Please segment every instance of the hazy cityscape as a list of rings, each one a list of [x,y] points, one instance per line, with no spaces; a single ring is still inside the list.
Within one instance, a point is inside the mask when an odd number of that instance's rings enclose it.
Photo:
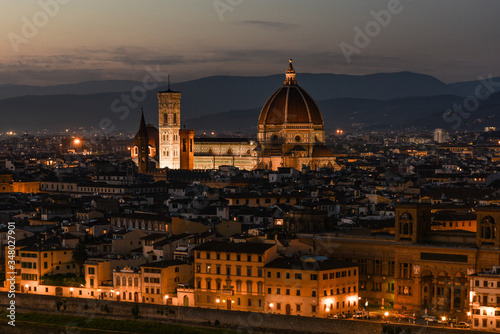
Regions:
[[[481,0],[482,8],[466,1],[436,1],[434,5],[392,0],[363,3],[280,1],[265,4],[242,1],[110,1],[105,3],[55,0],[42,0],[34,3],[10,2],[1,16],[4,36],[0,53],[0,329],[1,333],[386,333],[483,333],[500,331],[500,191],[500,77],[497,17],[499,3]]]

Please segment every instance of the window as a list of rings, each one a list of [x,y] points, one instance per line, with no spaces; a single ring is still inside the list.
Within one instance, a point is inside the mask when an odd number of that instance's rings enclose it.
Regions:
[[[312,297],[316,297],[316,291],[313,290],[312,293]],[[299,289],[298,291],[300,291]]]
[[[272,294],[272,288],[268,288],[267,291],[268,294]]]
[[[411,278],[411,264],[409,263],[400,263],[400,277],[403,278]]]
[[[298,288],[296,291],[296,296],[300,296],[300,291]]]
[[[318,275],[316,274],[311,274],[310,279],[313,280],[317,280],[318,279]]]
[[[269,272],[271,271],[267,272],[267,277],[270,278],[271,278],[271,272]]]
[[[226,265],[226,275],[230,276],[231,274],[231,267],[230,265]]]
[[[206,258],[209,259],[210,259],[210,252],[207,252],[206,254]]]
[[[276,274],[276,278],[279,278],[277,279],[281,278],[281,276],[280,272],[277,272]]]
[[[220,260],[220,253],[217,253],[216,255],[216,259],[219,260]]]
[[[252,268],[251,267],[247,267],[247,276],[251,277],[252,275]]]
[[[263,276],[262,269],[263,268],[258,268],[258,272],[257,275],[258,277],[262,277]]]
[[[251,255],[247,255],[247,262],[251,262]]]
[[[316,311],[316,306],[314,305],[313,304],[311,309],[314,314]]]
[[[290,289],[287,288],[285,291],[286,296],[287,295],[290,295]]]
[[[483,287],[487,287],[488,285],[488,281],[486,280],[484,281],[483,282]]]
[[[279,288],[276,289],[276,294],[280,295],[281,289]]]
[[[300,304],[296,304],[296,311],[299,312],[301,311],[301,305]]]
[[[241,267],[236,267],[236,276],[241,276]]]
[[[295,274],[295,279],[300,280],[302,279],[302,274],[298,273]]]
[[[229,261],[230,261],[230,254],[228,254],[230,253],[226,254],[226,260]]]
[[[247,305],[250,306],[251,306],[252,302],[251,304],[251,298],[248,298],[248,300]]]
[[[88,270],[88,274],[91,275],[95,274],[95,268],[93,267],[89,267]]]
[[[377,259],[375,260],[374,261],[374,274],[378,274],[378,275],[382,274],[382,261]]]
[[[237,261],[241,261],[241,255],[239,254],[237,254]]]
[[[252,292],[252,282],[250,281],[248,282],[247,283],[247,292],[250,293]]]

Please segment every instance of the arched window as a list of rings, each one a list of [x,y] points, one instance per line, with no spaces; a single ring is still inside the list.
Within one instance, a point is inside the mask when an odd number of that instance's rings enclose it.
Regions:
[[[252,283],[251,281],[247,281],[247,293],[251,293],[252,291]]]
[[[491,228],[488,226],[486,226],[484,230],[484,238],[489,239],[491,239]]]
[[[482,237],[486,239],[495,239],[495,222],[493,218],[489,216],[484,218],[481,222],[481,227]]]
[[[242,284],[241,284],[242,282],[238,280],[237,282],[236,280],[236,290],[237,292],[241,292],[241,288]]]
[[[301,140],[301,137],[298,135],[295,136],[295,141],[298,142],[302,141]]]
[[[208,150],[208,154],[213,155],[213,151],[212,148],[209,148]]]
[[[128,286],[132,287],[132,279],[130,276],[128,279]]]
[[[121,279],[120,278],[120,277],[116,277],[116,285],[119,286],[120,286]]]
[[[125,277],[122,277],[122,285],[125,286],[126,286],[127,281]]]
[[[232,155],[232,153],[233,153],[231,148],[230,147],[227,151],[227,155]]]

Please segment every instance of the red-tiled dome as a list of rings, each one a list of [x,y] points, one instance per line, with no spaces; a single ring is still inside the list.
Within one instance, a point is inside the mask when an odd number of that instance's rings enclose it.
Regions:
[[[295,79],[295,73],[290,59],[290,64],[286,73],[286,79],[283,86],[276,91],[267,101],[261,111],[259,118],[259,125],[277,125],[287,123],[311,123],[321,125],[323,124],[323,119],[320,111],[315,101],[304,89],[300,87]]]

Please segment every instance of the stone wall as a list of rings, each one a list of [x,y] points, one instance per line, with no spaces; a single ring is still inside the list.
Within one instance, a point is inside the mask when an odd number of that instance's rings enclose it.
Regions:
[[[89,318],[98,317],[104,317],[114,319],[132,318],[132,308],[138,304],[140,319],[168,322],[205,325],[209,322],[213,325],[217,319],[220,327],[236,329],[241,333],[254,333],[262,331],[277,333],[323,333],[342,334],[346,333],[381,334],[383,324],[374,322],[317,318],[294,316],[208,309],[190,307],[155,305],[137,303],[119,302],[77,298],[63,298],[51,296],[16,294],[15,300],[17,312],[33,311],[82,316]],[[411,328],[411,333],[460,333],[464,330],[398,325],[391,325],[391,327]],[[6,293],[0,293],[0,306],[4,311],[10,301]],[[476,333],[474,330],[467,333]]]

